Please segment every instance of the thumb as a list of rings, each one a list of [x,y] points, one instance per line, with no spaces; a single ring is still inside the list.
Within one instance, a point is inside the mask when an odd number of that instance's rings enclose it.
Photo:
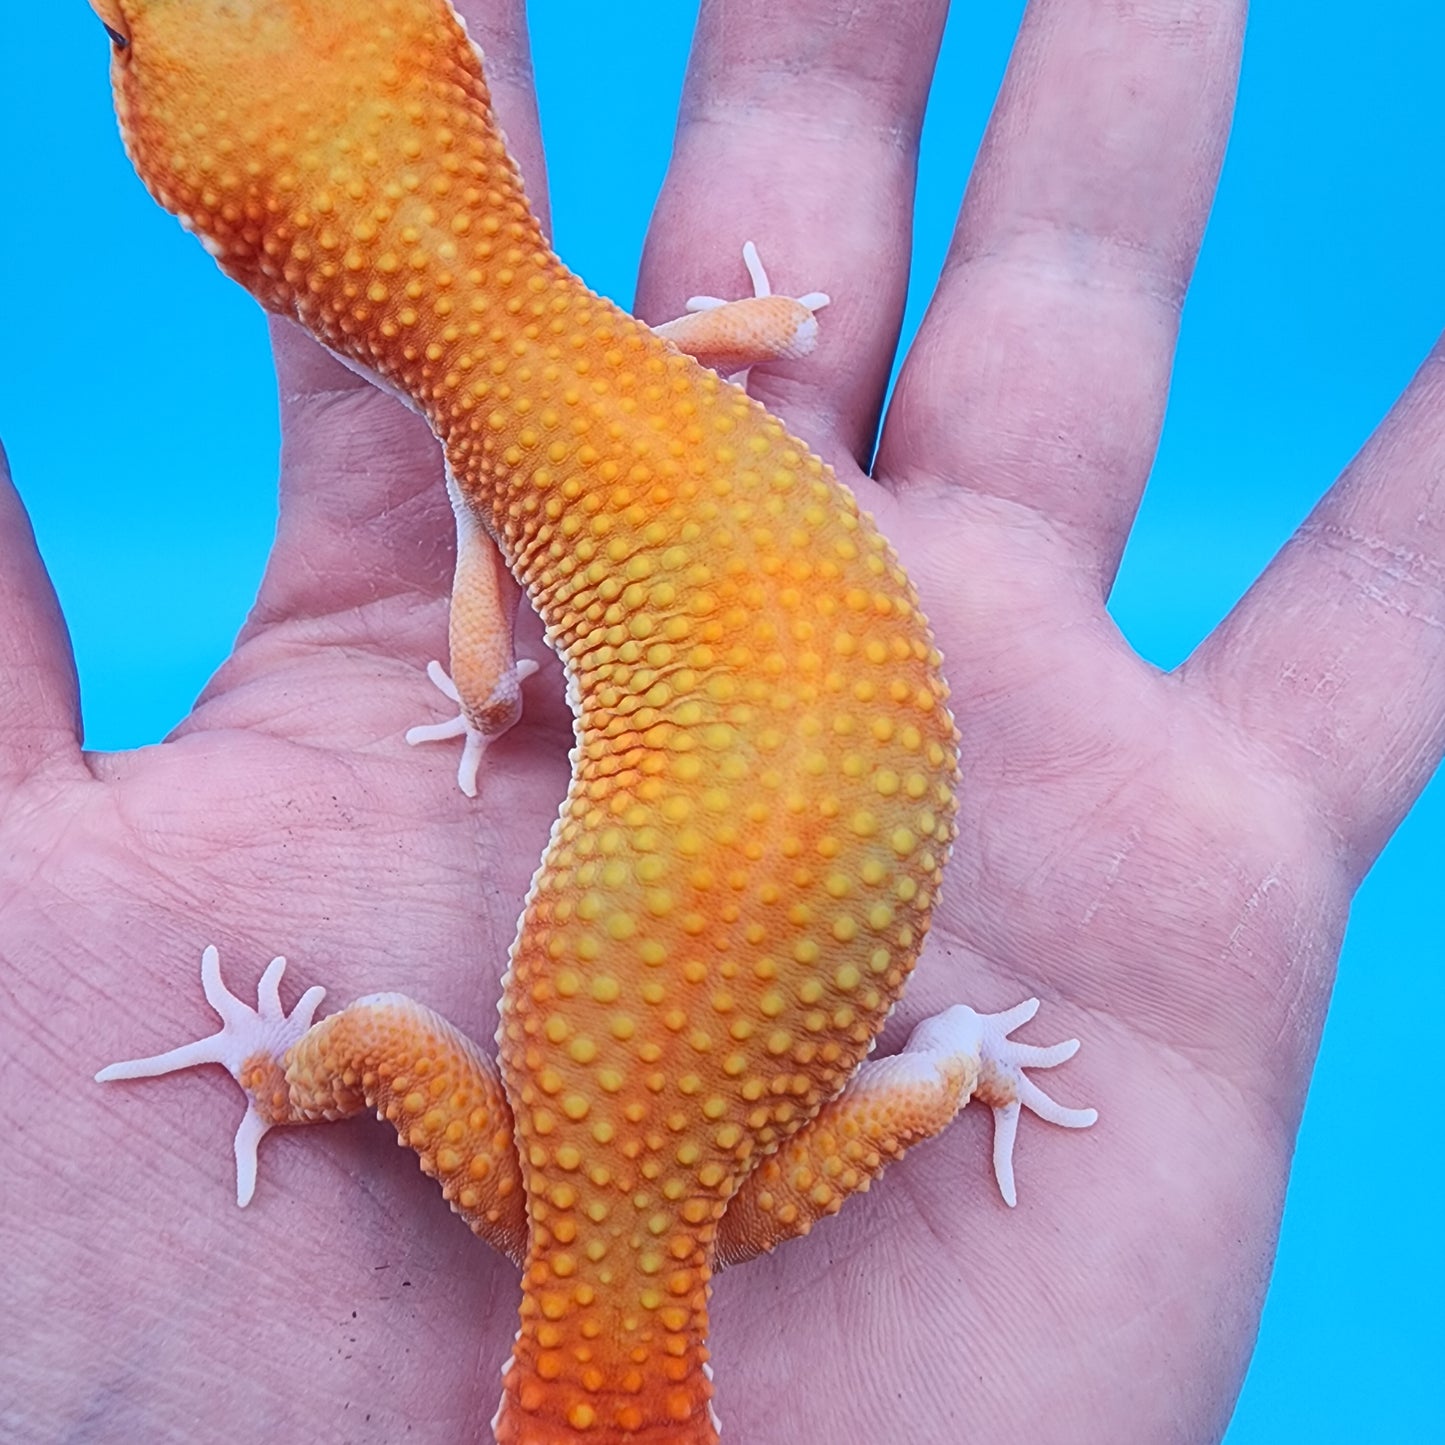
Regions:
[[[27,514],[11,482],[8,462],[0,449],[0,789],[11,787],[50,763],[66,760],[79,762],[80,724],[78,685],[69,637],[51,582],[39,554]]]

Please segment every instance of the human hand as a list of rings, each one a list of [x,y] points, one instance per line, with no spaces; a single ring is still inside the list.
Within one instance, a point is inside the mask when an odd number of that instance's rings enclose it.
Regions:
[[[808,1242],[723,1279],[716,1300],[720,1410],[739,1439],[957,1438],[964,1427],[1037,1439],[1204,1439],[1221,1429],[1252,1337],[1295,1123],[1350,888],[1425,774],[1434,699],[1381,720],[1371,699],[1439,693],[1421,575],[1390,580],[1340,543],[1351,534],[1422,546],[1420,478],[1440,469],[1438,377],[1391,419],[1392,440],[1218,637],[1176,677],[1162,678],[1126,652],[1102,603],[1155,442],[1175,317],[1223,138],[1239,14],[1218,6],[1178,45],[1124,21],[1105,50],[1148,78],[1101,166],[1098,101],[1063,78],[1112,5],[1045,6],[1032,20],[1033,111],[1007,91],[957,255],[901,385],[872,488],[846,462],[867,449],[902,295],[909,149],[941,6],[824,28],[821,2],[778,16],[761,6],[717,7],[640,296],[650,320],[733,273],[738,220],[764,239],[775,275],[836,293],[819,357],[757,390],[856,484],[914,571],[951,667],[966,756],[963,828],[931,947],[900,1012],[899,1028],[959,997],[990,1009],[1042,992],[1052,1029],[1086,1038],[1057,1092],[1104,1110],[1087,1139],[1028,1131],[1016,1215],[992,1200],[982,1136],[966,1119]],[[30,622],[6,637],[11,846],[5,955],[25,1029],[5,1067],[15,1088],[41,1068],[66,1076],[47,1117],[19,1142],[8,1257],[32,1260],[33,1399],[104,1439],[244,1429],[286,1438],[447,1438],[490,1415],[514,1316],[511,1272],[485,1258],[378,1130],[355,1125],[271,1143],[252,1216],[227,1209],[232,1092],[101,1096],[85,1082],[95,1064],[193,1034],[204,1015],[191,982],[198,944],[217,938],[233,982],[284,946],[300,982],[326,981],[336,1002],[376,987],[404,987],[486,1038],[502,956],[564,779],[569,724],[554,675],[530,686],[524,723],[492,752],[479,806],[452,797],[448,768],[397,747],[425,694],[415,667],[438,648],[447,528],[428,439],[386,403],[289,341],[281,354],[288,434],[282,534],[255,619],[197,713],[166,748],[81,765],[61,637],[30,559],[14,547],[7,585]],[[853,83],[819,88],[817,133],[790,125],[797,94],[776,80],[800,55]],[[1324,637],[1353,680],[1324,707],[1311,687]],[[488,54],[514,74],[519,17],[495,12]],[[849,233],[820,235],[816,196],[847,193]],[[504,122],[534,177],[527,112],[502,94]],[[96,1321],[115,1322],[94,1396],[75,1387],[96,1377]],[[774,70],[751,67],[722,34],[727,18]],[[63,1232],[42,1226],[59,1198],[75,1206]],[[96,1259],[77,1290],[73,1258],[80,1240]]]

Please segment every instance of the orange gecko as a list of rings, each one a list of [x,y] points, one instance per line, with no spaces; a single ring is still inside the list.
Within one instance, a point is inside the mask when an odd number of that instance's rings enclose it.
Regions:
[[[1022,1072],[1063,1062],[1078,1045],[1037,1048],[1008,1039],[1037,1004],[987,1017],[960,1005],[921,1025],[900,1056],[864,1062],[919,954],[954,830],[957,751],[938,655],[914,590],[886,541],[821,461],[758,404],[693,356],[729,372],[809,346],[821,297],[773,298],[750,251],[758,298],[700,309],[657,334],[585,288],[550,252],[492,117],[480,59],[447,0],[93,0],[112,38],[116,104],[128,150],[147,186],[268,309],[297,320],[333,352],[423,413],[443,445],[459,534],[450,675],[432,670],[461,713],[416,735],[463,737],[462,787],[474,792],[485,742],[516,719],[525,669],[512,659],[505,565],[537,611],[566,670],[577,720],[572,781],[523,914],[505,977],[496,1059],[402,995],[373,995],[312,1026],[320,988],[283,1012],[278,958],[262,977],[254,1010],[227,992],[212,948],[201,975],[223,1027],[210,1039],[101,1071],[107,1081],[221,1062],[249,1101],[236,1141],[239,1200],[248,1201],[265,1130],[372,1111],[392,1122],[472,1230],[522,1264],[521,1322],[493,1427],[497,1442],[711,1442],[718,1439],[706,1349],[711,1275],[807,1231],[976,1095],[995,1110],[995,1173],[1012,1203],[1012,1146],[1021,1106],[1075,1128],[1095,1115],[1055,1105]]]

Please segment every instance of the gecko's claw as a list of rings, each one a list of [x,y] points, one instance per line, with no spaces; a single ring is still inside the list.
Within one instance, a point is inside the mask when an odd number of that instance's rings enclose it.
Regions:
[[[483,755],[488,744],[498,733],[488,733],[474,724],[469,718],[455,682],[438,661],[434,660],[428,664],[427,675],[441,693],[460,708],[457,715],[439,723],[414,726],[405,733],[405,740],[409,745],[463,738],[463,749],[457,772],[458,787],[468,798],[475,798],[478,790],[478,778]],[[512,682],[517,685],[540,670],[539,664],[532,659],[522,658],[515,661],[511,669]]]
[[[248,1106],[235,1137],[238,1204],[244,1207],[251,1199],[256,1181],[258,1144],[272,1124],[257,1111],[244,1077],[261,1057],[279,1063],[288,1050],[309,1030],[326,991],[318,985],[307,989],[288,1016],[280,1000],[279,985],[286,966],[284,956],[271,960],[257,986],[257,1006],[253,1009],[229,990],[221,977],[218,949],[211,945],[203,951],[201,967],[202,985],[206,998],[223,1023],[216,1033],[157,1055],[111,1064],[94,1075],[97,1083],[153,1077],[208,1063],[221,1064],[247,1092]]]

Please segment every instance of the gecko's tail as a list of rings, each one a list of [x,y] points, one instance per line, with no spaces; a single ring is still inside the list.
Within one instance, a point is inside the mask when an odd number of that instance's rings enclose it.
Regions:
[[[718,1429],[708,1407],[701,1417],[684,1422],[646,1425],[636,1431],[617,1426],[577,1426],[556,1417],[529,1416],[505,1398],[492,1428],[498,1445],[575,1445],[584,1440],[590,1445],[719,1445]],[[580,1419],[592,1418],[583,1414]]]
[[[593,1445],[716,1445],[719,1439],[707,1345],[710,1262],[688,1269],[674,1258],[672,1271],[660,1266],[663,1255],[643,1252],[635,1289],[617,1289],[629,1250],[614,1244],[606,1261],[613,1278],[592,1283],[584,1266],[598,1250],[560,1249],[553,1240],[531,1252],[525,1266],[521,1327],[503,1378],[504,1394],[493,1427],[497,1445],[573,1445],[584,1438]]]
[[[592,1445],[719,1445],[719,1427],[711,1403],[712,1383],[703,1369],[691,1380],[620,1378],[594,1390],[565,1388],[560,1381],[526,1369],[514,1358],[506,1373],[504,1397],[492,1425],[497,1445],[574,1445],[585,1438]]]

